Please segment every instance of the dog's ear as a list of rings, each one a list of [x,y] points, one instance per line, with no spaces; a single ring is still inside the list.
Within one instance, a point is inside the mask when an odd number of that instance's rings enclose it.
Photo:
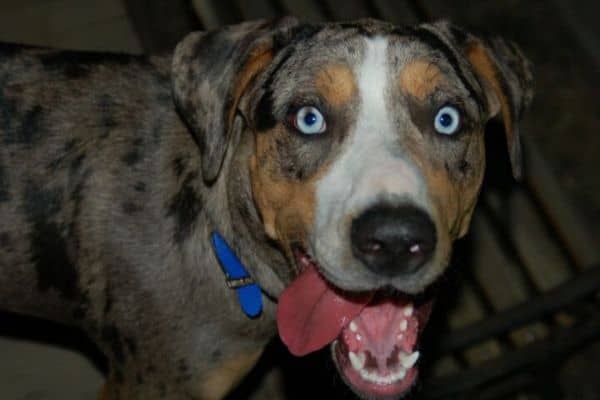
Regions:
[[[522,162],[520,138],[518,124],[523,112],[530,104],[533,97],[533,77],[531,64],[514,43],[498,38],[484,40],[471,37],[464,45],[464,51],[483,87],[491,117],[499,117],[503,122],[514,178],[519,179],[522,174]]]
[[[467,60],[483,89],[489,118],[498,118],[502,123],[504,127],[513,173],[516,179],[521,177],[522,164],[520,139],[518,124],[523,112],[530,104],[533,97],[533,82],[532,65],[514,43],[499,38],[485,39],[466,32],[460,28],[447,21],[440,21],[429,25],[429,28],[444,36]]]
[[[286,17],[277,20],[250,22],[227,27],[216,31],[191,33],[180,42],[174,52],[172,70],[173,96],[178,111],[192,132],[201,151],[202,173],[205,181],[212,182],[218,176],[234,127],[239,125],[233,123],[240,99],[250,84],[270,63],[274,55],[273,47],[275,34],[298,24],[295,19]]]

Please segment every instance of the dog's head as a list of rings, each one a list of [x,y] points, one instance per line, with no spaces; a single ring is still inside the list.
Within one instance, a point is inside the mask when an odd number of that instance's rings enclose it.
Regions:
[[[215,182],[231,145],[251,136],[252,152],[246,162],[254,205],[264,230],[300,275],[281,296],[278,318],[281,336],[295,354],[303,354],[334,340],[334,358],[345,380],[357,392],[370,398],[395,397],[405,392],[415,380],[416,339],[428,315],[429,303],[413,304],[409,297],[426,289],[447,267],[453,241],[466,234],[485,170],[484,129],[490,118],[503,122],[514,174],[520,174],[520,152],[517,121],[531,99],[531,77],[529,65],[515,46],[501,40],[484,41],[445,22],[405,28],[371,20],[343,24],[303,25],[289,18],[277,21],[246,23],[214,32],[190,34],[177,48],[174,60],[174,95],[178,107],[201,148],[203,179]]]

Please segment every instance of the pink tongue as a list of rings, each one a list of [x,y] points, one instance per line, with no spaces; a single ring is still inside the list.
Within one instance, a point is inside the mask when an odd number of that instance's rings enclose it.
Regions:
[[[312,264],[288,286],[280,296],[277,312],[279,335],[292,354],[302,356],[320,349],[333,341],[345,326],[357,316],[373,297],[373,293],[367,293],[357,296],[345,296],[327,283]]]

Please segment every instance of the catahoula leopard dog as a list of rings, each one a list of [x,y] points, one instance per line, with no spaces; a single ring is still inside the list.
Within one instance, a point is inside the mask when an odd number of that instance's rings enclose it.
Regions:
[[[520,173],[517,121],[532,98],[530,66],[515,45],[498,39],[482,39],[445,22],[403,28],[375,20],[310,25],[288,18],[246,23],[214,31],[190,33],[169,56],[152,57],[69,52],[10,45],[0,46],[0,308],[81,326],[107,356],[111,368],[102,396],[107,399],[219,399],[226,395],[254,365],[269,340],[278,332],[292,354],[303,355],[328,345],[340,375],[354,392],[368,399],[397,398],[408,392],[417,378],[418,338],[428,317],[432,300],[421,295],[447,268],[453,241],[467,232],[484,173],[484,127],[492,119],[502,122],[515,175]]]

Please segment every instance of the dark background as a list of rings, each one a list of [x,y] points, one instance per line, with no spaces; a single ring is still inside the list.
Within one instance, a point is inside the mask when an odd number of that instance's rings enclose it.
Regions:
[[[600,23],[600,1],[539,0],[398,0],[394,1],[238,0],[0,0],[0,40],[72,49],[137,53],[168,51],[187,31],[215,27],[248,19],[292,14],[311,22],[354,19],[369,16],[407,25],[430,19],[446,18],[475,31],[494,33],[518,42],[535,65],[536,99],[520,130],[525,138],[526,180],[518,186],[510,180],[502,144],[490,138],[490,159],[493,163],[469,239],[459,244],[454,264],[461,267],[448,278],[443,299],[452,299],[439,306],[427,338],[432,349],[426,363],[420,398],[599,399],[598,364],[600,351],[592,340],[600,338],[599,326],[589,323],[598,320],[597,286],[589,274],[600,260],[600,181],[598,177],[600,142]],[[101,383],[103,360],[79,332],[27,318],[0,314],[0,399],[93,399]],[[288,395],[303,399],[303,393],[319,393],[332,399],[349,397],[323,353],[304,360],[286,361],[282,370],[269,378],[277,386],[286,381]],[[457,347],[447,338],[466,337],[474,331],[482,337]],[[262,362],[265,369],[273,358],[286,355],[276,344]],[[519,305],[537,304],[536,300],[551,307],[537,313]],[[504,327],[486,331],[486,326],[477,324],[495,319]],[[258,371],[243,388],[247,390],[263,380]],[[235,398],[247,398],[243,390]]]

